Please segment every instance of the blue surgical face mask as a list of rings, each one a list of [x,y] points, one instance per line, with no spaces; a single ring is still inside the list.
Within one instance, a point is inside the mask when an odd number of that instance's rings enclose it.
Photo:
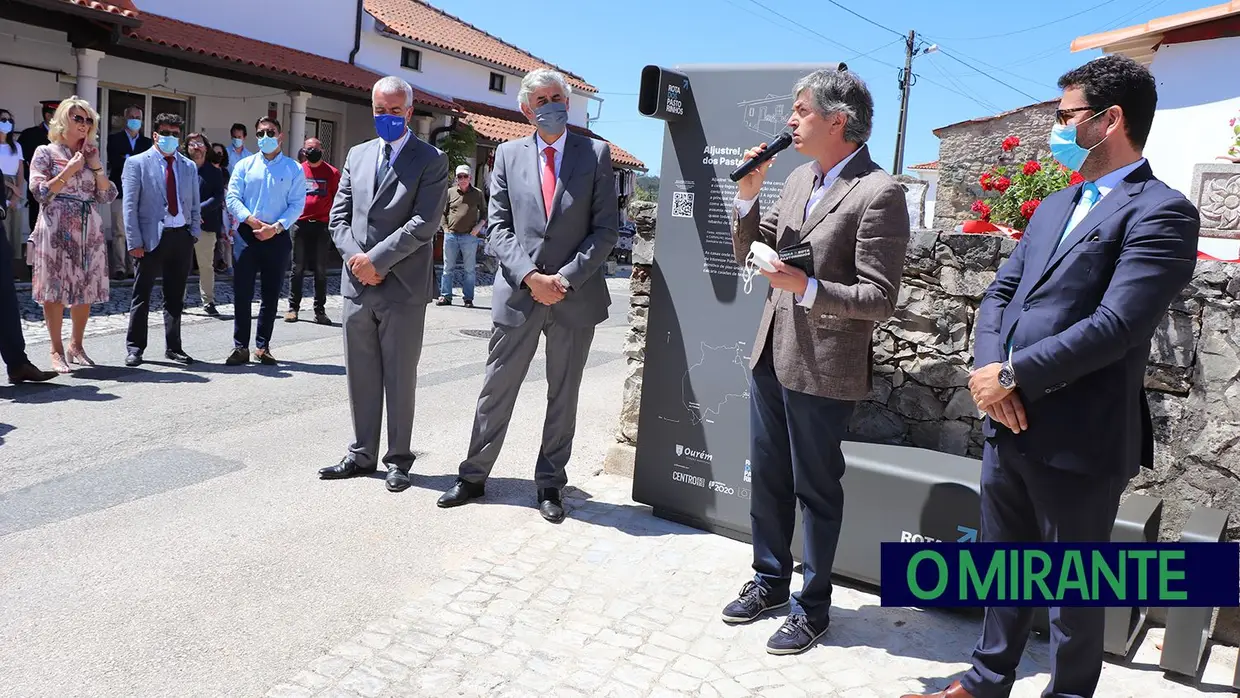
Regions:
[[[166,156],[169,156],[176,152],[179,145],[179,138],[175,136],[157,136],[157,146],[161,152]]]
[[[0,121],[0,133],[7,134],[12,132],[13,128],[12,122],[6,121]]]
[[[232,138],[231,143],[234,149],[238,149],[242,148],[244,144],[244,138]]]
[[[386,114],[381,114],[374,117],[376,131],[380,138],[388,142],[393,142],[400,139],[404,134],[406,127],[406,119],[402,116]]]
[[[127,129],[132,132],[139,132],[142,126],[142,119],[129,119],[126,123]]]
[[[1052,128],[1051,134],[1048,142],[1051,154],[1059,163],[1073,171],[1079,171],[1085,162],[1092,150],[1102,144],[1109,135],[1089,149],[1080,146],[1077,142],[1077,132],[1078,124],[1063,125],[1056,123]],[[1090,117],[1081,123],[1085,123],[1105,113],[1105,110]]]
[[[563,102],[551,102],[534,109],[535,118],[538,125],[543,131],[557,136],[565,130],[568,120],[567,104]]]
[[[269,136],[264,136],[259,138],[258,139],[257,144],[262,153],[269,155],[278,150],[280,146],[278,138]]]

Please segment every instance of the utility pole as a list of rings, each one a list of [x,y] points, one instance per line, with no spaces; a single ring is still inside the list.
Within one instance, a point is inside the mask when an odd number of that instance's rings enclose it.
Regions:
[[[906,43],[906,61],[904,69],[899,73],[899,84],[902,94],[899,122],[892,175],[902,174],[903,164],[903,155],[906,139],[908,106],[910,90],[913,80],[911,68],[916,46],[916,35],[914,30],[910,30]]]

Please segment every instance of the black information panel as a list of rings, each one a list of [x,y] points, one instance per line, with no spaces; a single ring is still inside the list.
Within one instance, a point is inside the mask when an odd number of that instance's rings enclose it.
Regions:
[[[671,70],[650,66],[643,71],[639,109],[644,115],[666,121],[660,176],[660,194],[633,494],[635,500],[654,507],[656,514],[729,535],[749,535],[749,358],[769,283],[758,274],[747,295],[733,251],[729,220],[738,186],[729,179],[746,149],[771,140],[785,128],[794,103],[793,87],[800,78],[820,68],[837,69],[840,64],[817,65],[725,65],[679,66]],[[763,210],[770,210],[790,172],[808,160],[790,147],[775,158],[760,197]]]

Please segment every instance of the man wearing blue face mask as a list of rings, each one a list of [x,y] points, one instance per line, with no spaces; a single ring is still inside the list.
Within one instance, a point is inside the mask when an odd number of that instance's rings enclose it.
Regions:
[[[292,244],[289,232],[303,211],[305,203],[305,175],[299,162],[282,154],[283,135],[279,121],[272,117],[263,117],[255,124],[260,153],[241,160],[233,167],[225,197],[228,210],[239,221],[237,233],[233,241],[234,269],[234,349],[226,360],[226,365],[235,366],[250,362],[252,303],[256,280],[261,282],[261,302],[255,337],[254,358],[264,365],[277,365],[270,346],[280,294],[289,266]]]
[[[596,326],[607,319],[610,296],[601,268],[618,239],[619,210],[608,143],[567,131],[570,86],[560,72],[541,68],[524,76],[517,101],[536,133],[502,144],[496,149],[488,223],[490,241],[501,266],[495,280],[492,308],[493,331],[483,386],[478,402],[468,453],[459,467],[458,481],[437,501],[440,507],[459,506],[483,495],[485,483],[499,455],[519,391],[542,335],[546,335],[548,402],[541,447],[534,474],[539,512],[545,520],[556,524],[565,518],[560,492],[567,482],[566,466],[571,454],[581,382]]]
[[[1153,121],[1157,98],[1155,79],[1146,68],[1125,57],[1110,54],[1065,74],[1058,82],[1063,91],[1049,143],[1053,156],[1065,167],[1079,172],[1085,181],[1047,197],[1036,210],[1014,252],[984,296],[978,312],[971,391],[978,407],[987,413],[981,484],[981,541],[986,542],[1108,542],[1123,491],[1142,466],[1153,467],[1152,423],[1143,384],[1153,333],[1195,271],[1200,222],[1197,210],[1184,196],[1158,180],[1142,154]],[[935,696],[942,698],[986,698],[1009,695],[1032,625],[1032,608],[988,607],[969,673]],[[1104,608],[1093,607],[1050,607],[1052,670],[1045,696],[1092,696],[1097,688],[1103,661]]]
[[[118,279],[133,275],[133,260],[126,251],[123,202],[124,194],[122,176],[125,163],[130,157],[143,153],[152,147],[153,141],[143,133],[143,109],[133,104],[124,110],[125,125],[123,129],[109,135],[106,146],[107,163],[110,180],[117,186],[118,196],[111,206],[111,224],[107,231],[109,250],[109,269],[113,277]]]

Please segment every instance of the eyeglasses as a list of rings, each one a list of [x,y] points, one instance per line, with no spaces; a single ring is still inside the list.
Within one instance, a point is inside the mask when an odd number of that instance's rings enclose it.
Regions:
[[[175,130],[167,129],[161,129],[156,132],[158,136],[167,137],[180,137],[180,132]]]
[[[1057,109],[1055,113],[1057,122],[1061,125],[1066,125],[1072,114],[1083,111],[1096,111],[1093,107],[1088,106],[1069,109]]]
[[[261,138],[262,137],[277,137],[278,133],[274,128],[269,128],[267,129],[260,129],[256,131],[256,136]]]
[[[456,175],[456,179],[460,180],[461,179],[467,179],[471,176],[467,174],[458,174],[460,175]]]
[[[12,119],[8,117],[0,117],[0,123],[13,123],[13,119]]]
[[[94,125],[94,119],[89,116],[84,116],[80,114],[75,114],[70,117],[75,123],[79,124]]]

